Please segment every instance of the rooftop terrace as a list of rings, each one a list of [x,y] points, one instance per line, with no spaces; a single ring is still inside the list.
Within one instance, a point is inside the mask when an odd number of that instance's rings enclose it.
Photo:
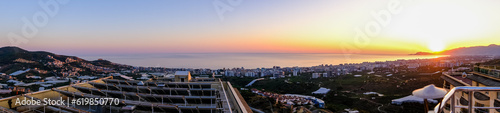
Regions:
[[[136,112],[140,113],[145,112],[180,113],[203,113],[207,112],[214,113],[245,113],[252,112],[236,90],[230,83],[215,79],[208,81],[173,82],[155,81],[151,80],[147,81],[129,80],[117,80],[110,77],[108,77],[84,83],[70,85],[32,93],[6,98],[0,100],[0,111],[7,112],[27,112],[31,113],[54,112],[74,113],[85,112]],[[77,105],[69,103],[71,105],[61,106],[39,105],[35,106],[11,104],[12,109],[9,109],[9,100],[14,103],[17,98],[23,99],[24,97],[38,99],[43,99],[47,98],[68,100],[83,98],[115,98],[119,99],[118,105]]]

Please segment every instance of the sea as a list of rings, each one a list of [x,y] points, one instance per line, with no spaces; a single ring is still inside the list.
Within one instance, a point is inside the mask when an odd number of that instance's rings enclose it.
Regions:
[[[356,63],[382,61],[393,61],[401,59],[428,59],[432,58],[445,57],[444,55],[383,55],[361,54],[323,54],[289,53],[169,53],[167,54],[145,54],[123,55],[96,55],[78,56],[84,59],[89,60],[105,59],[115,63],[130,65],[134,66],[151,67],[182,68],[204,68],[211,69],[234,68],[240,68],[242,67],[247,69],[260,68],[269,68],[274,66],[289,67],[305,67],[316,66],[324,64],[331,64],[335,65],[347,63]]]

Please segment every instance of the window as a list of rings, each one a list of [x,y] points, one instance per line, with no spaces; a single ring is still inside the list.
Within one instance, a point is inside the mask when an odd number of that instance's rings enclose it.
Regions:
[[[477,113],[487,113],[490,112],[486,109],[475,109],[473,110]],[[476,103],[475,106],[478,107],[484,107],[484,104]]]

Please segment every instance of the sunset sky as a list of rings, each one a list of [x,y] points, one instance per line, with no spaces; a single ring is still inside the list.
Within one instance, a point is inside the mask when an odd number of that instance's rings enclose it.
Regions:
[[[500,44],[500,14],[499,0],[483,0],[479,1],[465,0],[318,0],[311,1],[307,0],[243,0],[238,4],[231,5],[224,0],[219,0],[225,5],[234,10],[225,12],[220,17],[212,0],[110,0],[106,1],[96,0],[74,0],[64,4],[59,4],[57,12],[52,16],[48,15],[47,24],[40,26],[35,26],[38,32],[31,38],[24,38],[26,43],[12,44],[9,38],[9,33],[21,35],[25,25],[24,18],[30,21],[39,14],[47,14],[38,1],[24,0],[1,0],[0,5],[0,46],[15,45],[30,50],[38,50],[49,51],[61,54],[79,55],[96,54],[131,54],[154,53],[345,53],[342,49],[357,49],[359,54],[407,54],[422,51],[430,52],[459,47],[476,46],[485,46],[491,44]],[[380,33],[368,37],[368,40],[356,41],[357,29],[364,32],[367,25],[374,25],[373,21],[380,26]],[[391,13],[391,18],[383,26],[373,15],[387,10],[391,6],[398,6],[399,12],[395,14]]]

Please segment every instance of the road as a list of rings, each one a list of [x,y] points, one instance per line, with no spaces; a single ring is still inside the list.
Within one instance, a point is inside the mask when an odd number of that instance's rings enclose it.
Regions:
[[[363,98],[359,98],[362,100],[365,100],[371,103],[379,105],[379,107],[377,109],[378,111],[384,113],[388,113],[386,111],[382,110],[381,111],[381,107],[385,106],[384,105],[380,103],[375,102],[371,100]]]
[[[266,113],[258,109],[251,107],[250,108],[251,110],[258,113]]]

